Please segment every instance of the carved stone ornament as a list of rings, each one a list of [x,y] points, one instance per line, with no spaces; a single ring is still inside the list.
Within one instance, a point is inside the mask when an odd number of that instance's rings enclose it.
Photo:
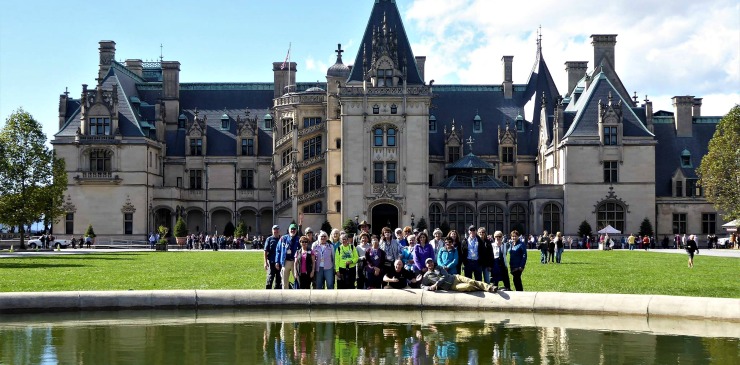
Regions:
[[[73,203],[70,195],[68,195],[66,200],[62,207],[65,212],[73,214],[76,213],[76,207]]]
[[[629,206],[624,200],[618,197],[614,191],[614,187],[610,185],[607,195],[601,200],[597,202],[594,206],[594,211],[591,213],[596,214],[599,206],[605,203],[611,202],[620,204],[625,207],[626,213],[630,213]]]
[[[121,211],[121,212],[125,214],[129,213],[131,214],[135,213],[136,209],[132,203],[131,204],[130,198],[131,197],[127,196],[126,201],[123,205]]]

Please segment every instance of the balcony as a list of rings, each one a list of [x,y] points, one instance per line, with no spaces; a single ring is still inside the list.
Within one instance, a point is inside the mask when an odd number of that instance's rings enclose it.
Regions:
[[[181,198],[184,200],[197,201],[204,200],[205,194],[205,190],[199,189],[183,189],[181,193]]]
[[[84,135],[80,134],[75,137],[77,142],[83,144],[106,144],[106,145],[118,143],[120,142],[112,135]]]
[[[239,200],[254,200],[256,193],[256,189],[241,189],[239,190],[238,191],[238,196]]]
[[[282,201],[275,206],[276,212],[280,212],[285,209],[291,207],[292,203],[292,199],[287,199]]]
[[[288,105],[301,104],[320,104],[326,102],[326,94],[307,94],[305,95],[288,95],[278,98],[274,100],[274,106],[276,107]]]
[[[96,172],[90,171],[83,171],[78,173],[74,178],[78,184],[95,184],[99,185],[112,184],[119,184],[122,180],[116,173],[114,176],[113,172],[105,171]]]
[[[325,196],[326,192],[326,188],[324,187],[304,194],[301,194],[298,198],[298,203],[301,204],[317,198],[321,198]]]
[[[284,166],[277,172],[276,176],[278,179],[285,175],[286,174],[291,171],[291,164],[289,164]]]
[[[400,86],[394,87],[367,87],[366,89],[362,87],[342,87],[340,90],[340,96],[361,96],[366,94],[369,95],[404,95],[404,87]],[[408,86],[406,89],[405,95],[412,95],[427,96],[431,95],[430,88],[429,86]]]
[[[275,150],[279,149],[280,148],[287,143],[291,141],[292,141],[293,134],[292,130],[291,132],[281,137],[276,143]]]
[[[326,131],[326,122],[324,122],[305,128],[299,129],[298,134],[299,138],[316,132],[322,132]]]
[[[297,163],[297,168],[302,169],[313,165],[325,161],[326,153],[321,154],[313,157],[306,160],[301,161]]]

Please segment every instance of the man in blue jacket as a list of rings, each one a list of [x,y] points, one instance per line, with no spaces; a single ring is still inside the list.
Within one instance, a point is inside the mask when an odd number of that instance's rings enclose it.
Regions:
[[[279,289],[282,287],[282,283],[280,269],[276,259],[280,244],[279,226],[275,224],[272,228],[273,235],[269,236],[265,241],[264,254],[264,267],[267,273],[266,284],[266,289],[272,289],[274,284],[274,289]]]
[[[527,258],[527,251],[526,247],[519,239],[519,232],[515,230],[511,232],[509,255],[509,266],[513,279],[514,284],[516,291],[523,291],[521,276],[525,267]]]
[[[276,255],[276,264],[281,271],[282,289],[288,289],[289,287],[290,275],[294,268],[294,259],[296,253],[300,247],[300,235],[298,232],[298,226],[292,223],[289,227],[289,232],[280,239]]]

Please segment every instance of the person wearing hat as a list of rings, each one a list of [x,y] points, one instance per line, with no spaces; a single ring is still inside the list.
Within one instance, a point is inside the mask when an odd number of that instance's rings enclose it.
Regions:
[[[280,268],[277,262],[276,258],[280,240],[279,229],[279,225],[272,225],[272,235],[267,238],[264,249],[264,267],[267,273],[266,284],[266,289],[273,289],[273,281],[274,283],[274,289],[278,289],[282,288],[282,281],[280,272]]]
[[[472,279],[474,276],[477,281],[482,280],[482,268],[479,263],[480,257],[480,250],[483,245],[480,241],[476,232],[476,227],[472,225],[468,228],[469,235],[462,240],[460,255],[460,259],[462,260],[464,267],[464,273],[466,277]]]
[[[433,259],[429,258],[424,262],[427,269],[422,278],[422,289],[430,291],[443,290],[464,292],[481,291],[487,291],[495,294],[499,288],[481,281],[471,279],[461,275],[453,275],[448,273],[445,269],[440,266],[436,265]]]
[[[359,222],[358,226],[359,232],[355,235],[353,244],[356,246],[360,244],[360,236],[364,233],[368,233],[366,234],[370,235],[370,229],[371,225],[365,220]]]
[[[290,276],[294,268],[295,255],[298,251],[300,247],[300,243],[299,226],[294,223],[289,225],[289,232],[281,238],[278,247],[276,258],[277,263],[276,264],[281,271],[282,289],[287,289],[289,286]]]

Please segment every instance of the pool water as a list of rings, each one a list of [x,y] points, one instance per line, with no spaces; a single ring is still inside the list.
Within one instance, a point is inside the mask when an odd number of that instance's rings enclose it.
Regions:
[[[392,310],[345,311],[324,311],[291,309],[271,311],[222,310],[206,311],[149,311],[0,316],[0,364],[373,364],[738,364],[740,360],[739,324],[678,320],[658,322],[630,317],[554,316],[514,313],[416,311]],[[624,330],[625,323],[633,325],[636,330]]]

